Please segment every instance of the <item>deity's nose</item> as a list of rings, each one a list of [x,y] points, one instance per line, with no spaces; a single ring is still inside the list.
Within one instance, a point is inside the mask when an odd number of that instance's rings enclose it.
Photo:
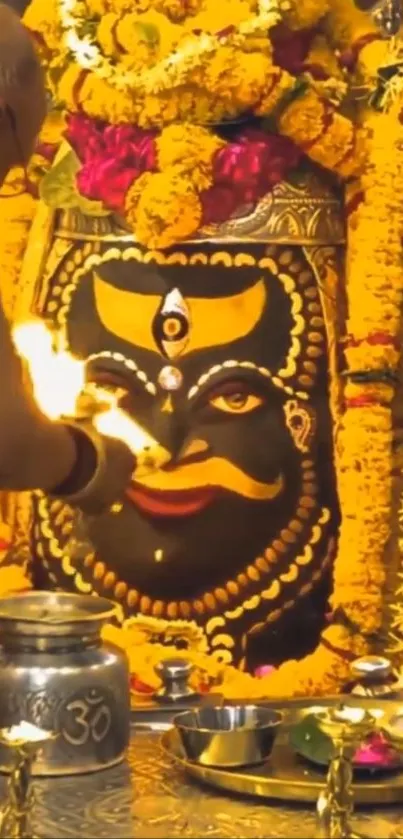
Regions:
[[[156,405],[153,414],[152,432],[155,437],[162,446],[171,453],[172,461],[176,461],[179,454],[182,449],[188,433],[188,426],[184,412],[176,409],[173,411],[171,401],[166,400],[162,405]]]

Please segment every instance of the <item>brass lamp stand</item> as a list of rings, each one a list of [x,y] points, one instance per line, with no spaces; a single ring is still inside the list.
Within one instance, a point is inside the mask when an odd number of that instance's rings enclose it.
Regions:
[[[323,839],[360,839],[359,835],[351,828],[351,819],[353,812],[353,797],[352,782],[353,776],[352,759],[359,744],[373,731],[375,721],[371,714],[363,709],[354,707],[345,708],[341,706],[318,712],[316,716],[317,724],[321,731],[331,739],[333,746],[333,756],[329,766],[326,787],[319,797],[317,805],[317,810],[319,826],[319,836]]]
[[[403,755],[403,712],[397,714],[389,720],[387,724],[382,727],[383,733],[394,748],[399,754]],[[403,828],[392,835],[392,839],[403,839]]]
[[[55,735],[28,723],[23,722],[18,725],[7,729],[0,729],[0,744],[12,750],[14,759],[11,773],[8,780],[6,804],[0,816],[0,839],[33,839],[30,816],[35,797],[31,788],[31,778],[32,766],[39,753],[49,740],[54,739]]]

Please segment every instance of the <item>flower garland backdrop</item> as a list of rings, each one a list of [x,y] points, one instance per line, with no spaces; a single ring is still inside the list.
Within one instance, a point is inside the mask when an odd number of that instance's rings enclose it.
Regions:
[[[45,66],[56,109],[28,173],[13,172],[4,188],[0,214],[6,247],[2,249],[2,277],[8,276],[8,307],[10,314],[24,246],[38,196],[56,209],[74,205],[91,214],[116,212],[125,217],[138,241],[150,248],[164,248],[193,236],[204,226],[225,221],[245,205],[253,205],[306,156],[346,181],[348,242],[346,286],[348,317],[338,330],[345,334],[345,368],[342,373],[343,411],[335,427],[337,478],[342,517],[334,575],[331,617],[317,649],[301,661],[290,661],[259,679],[213,662],[197,639],[192,650],[199,681],[220,685],[226,697],[303,695],[338,692],[348,680],[351,660],[371,649],[381,627],[383,592],[386,578],[385,549],[393,533],[392,510],[392,404],[400,355],[399,335],[402,301],[403,131],[399,83],[394,78],[393,95],[380,84],[379,71],[394,59],[390,48],[368,15],[356,9],[353,0],[219,0],[84,0],[33,0],[25,16]],[[127,626],[106,628],[106,634],[131,652],[136,690],[151,690],[155,685],[154,663],[170,650],[154,646],[132,621]],[[258,127],[232,133],[230,141],[219,126],[244,115],[261,119]],[[68,141],[67,152],[52,168],[52,158],[63,136]],[[67,193],[57,187],[71,178]],[[16,579],[15,588],[24,587],[27,580]],[[3,590],[14,588],[12,575]]]

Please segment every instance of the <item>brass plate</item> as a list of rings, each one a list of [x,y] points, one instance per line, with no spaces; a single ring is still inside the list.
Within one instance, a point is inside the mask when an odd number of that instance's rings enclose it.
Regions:
[[[325,783],[325,772],[310,765],[295,754],[289,744],[287,726],[277,737],[270,760],[261,766],[234,770],[216,769],[199,765],[186,759],[177,731],[173,728],[163,733],[161,739],[162,748],[184,771],[195,779],[209,785],[232,793],[278,800],[316,803],[320,791]],[[358,779],[354,784],[355,803],[359,805],[378,805],[403,804],[403,770],[392,772],[382,773],[369,779]],[[293,725],[309,710],[305,708],[293,713],[289,721]],[[387,714],[398,707],[402,707],[401,703],[383,701],[382,706],[391,706],[384,710]]]

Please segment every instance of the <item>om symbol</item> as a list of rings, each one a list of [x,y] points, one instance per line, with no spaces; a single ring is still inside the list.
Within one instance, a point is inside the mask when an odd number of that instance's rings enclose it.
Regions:
[[[89,743],[101,743],[106,737],[111,728],[112,714],[107,698],[104,694],[95,689],[90,689],[83,695],[74,697],[64,705],[61,723],[61,734],[68,743],[75,746],[83,746]]]

